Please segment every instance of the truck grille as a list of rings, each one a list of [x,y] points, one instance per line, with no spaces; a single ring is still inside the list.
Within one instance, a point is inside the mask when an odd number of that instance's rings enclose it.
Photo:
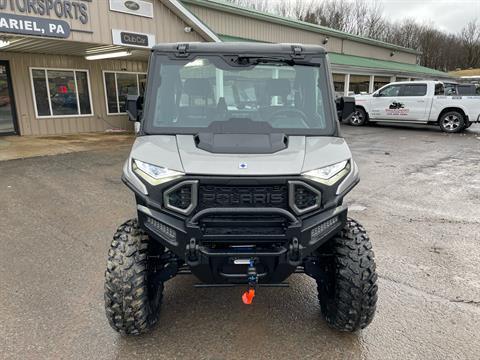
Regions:
[[[199,195],[198,210],[210,208],[218,208],[259,207],[266,208],[271,207],[288,209],[288,189],[286,185],[250,186],[229,186],[207,185],[199,185]]]

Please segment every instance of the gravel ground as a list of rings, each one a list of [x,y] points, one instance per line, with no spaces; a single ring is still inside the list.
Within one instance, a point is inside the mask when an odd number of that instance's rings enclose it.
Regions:
[[[350,215],[360,221],[369,231],[376,254],[379,276],[379,299],[377,315],[369,328],[354,334],[338,333],[328,328],[320,315],[314,282],[303,274],[290,277],[291,288],[261,289],[254,306],[246,307],[240,301],[242,288],[194,289],[195,279],[191,277],[178,277],[167,283],[159,326],[150,334],[135,338],[122,338],[110,328],[104,315],[103,294],[103,275],[110,238],[118,224],[135,215],[133,196],[120,181],[121,166],[129,150],[129,143],[114,143],[111,147],[75,153],[0,162],[0,359],[170,359],[174,358],[203,359],[443,359],[478,359],[480,351],[480,246],[480,125],[475,125],[464,134],[446,135],[433,128],[380,126],[357,128],[344,126],[343,130],[361,170],[362,181],[347,198],[351,208]]]

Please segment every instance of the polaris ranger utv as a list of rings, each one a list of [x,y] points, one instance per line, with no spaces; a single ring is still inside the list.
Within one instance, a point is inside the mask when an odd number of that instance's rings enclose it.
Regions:
[[[106,314],[111,326],[121,334],[141,334],[157,323],[165,282],[178,274],[195,274],[203,287],[242,286],[246,289],[242,299],[245,304],[251,304],[256,291],[263,286],[288,286],[285,280],[294,273],[304,273],[316,279],[321,311],[329,326],[342,331],[353,331],[366,327],[372,320],[376,308],[377,290],[374,256],[369,238],[362,226],[348,217],[343,198],[359,181],[358,168],[344,139],[340,136],[338,117],[346,118],[354,112],[354,99],[342,97],[336,104],[326,52],[321,46],[309,45],[230,43],[159,44],[152,50],[144,99],[130,96],[127,101],[128,116],[136,122],[137,138],[123,169],[123,182],[134,192],[137,205],[137,218],[126,222],[115,233],[108,256],[105,289]]]

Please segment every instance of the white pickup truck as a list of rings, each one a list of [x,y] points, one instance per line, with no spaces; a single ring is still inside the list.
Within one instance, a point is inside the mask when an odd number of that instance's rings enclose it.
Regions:
[[[445,87],[443,83],[438,81],[412,81],[408,82],[393,82],[368,95],[355,95],[356,107],[356,113],[348,120],[351,125],[358,126],[371,122],[386,122],[428,124],[438,125],[445,132],[453,133],[460,132],[469,127],[472,123],[480,121],[480,96],[445,95]]]

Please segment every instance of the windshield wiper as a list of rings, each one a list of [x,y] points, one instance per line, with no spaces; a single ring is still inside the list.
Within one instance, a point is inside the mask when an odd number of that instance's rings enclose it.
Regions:
[[[291,66],[295,65],[295,61],[291,59],[289,59],[278,57],[257,57],[239,56],[237,59],[237,64],[242,65],[254,65],[268,63],[282,63]]]

